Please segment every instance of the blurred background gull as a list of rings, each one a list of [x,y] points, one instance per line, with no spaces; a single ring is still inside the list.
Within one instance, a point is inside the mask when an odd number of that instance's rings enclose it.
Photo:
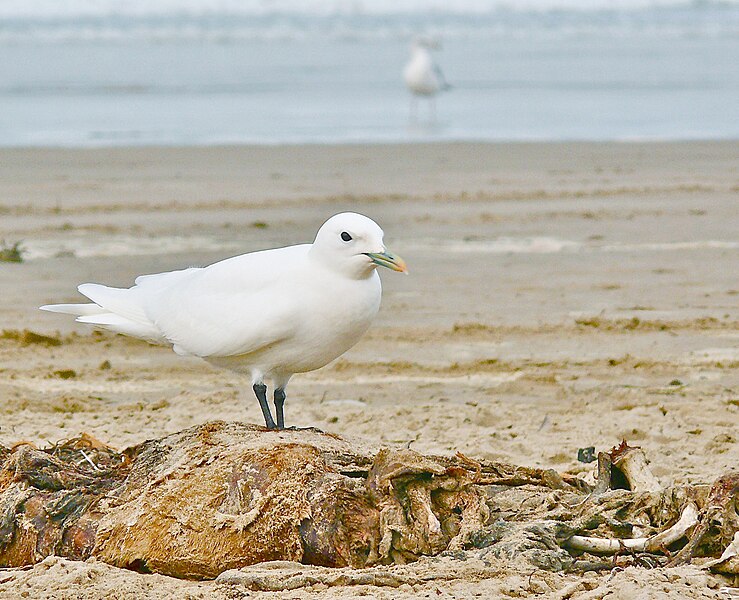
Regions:
[[[333,0],[66,0],[0,0],[0,146],[59,146],[254,143],[262,144],[448,140],[592,140],[734,138],[739,135],[739,6],[738,0],[526,0],[519,3],[501,0]],[[438,98],[438,126],[424,129],[408,128],[408,94],[402,75],[410,42],[419,35],[444,42],[440,60],[455,90]]]
[[[411,48],[411,56],[403,71],[404,81],[411,95],[410,119],[415,122],[418,117],[418,102],[420,98],[427,98],[429,107],[429,121],[434,122],[436,118],[436,96],[439,92],[451,89],[439,66],[432,57],[431,50],[438,49],[440,45],[437,40],[421,37],[414,39]]]

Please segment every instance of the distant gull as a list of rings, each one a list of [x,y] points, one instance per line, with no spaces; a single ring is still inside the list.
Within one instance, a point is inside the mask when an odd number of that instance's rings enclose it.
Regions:
[[[406,85],[411,94],[411,117],[415,118],[416,114],[418,98],[424,97],[429,99],[431,119],[435,118],[435,97],[438,92],[452,88],[447,82],[440,68],[433,59],[430,50],[438,45],[424,38],[414,40],[411,49],[411,58],[404,68],[403,75]]]
[[[313,243],[254,252],[227,259],[203,268],[192,268],[137,277],[132,288],[114,288],[92,283],[81,284],[77,289],[93,303],[44,305],[41,310],[75,315],[78,321],[161,345],[171,345],[176,354],[200,357],[213,364],[250,376],[268,429],[284,429],[285,388],[293,374],[311,371],[324,366],[354,346],[369,327],[379,309],[381,298],[381,282],[375,267],[381,266],[400,272],[408,272],[404,260],[387,250],[383,242],[383,231],[374,221],[357,213],[341,213],[332,217],[321,226]],[[265,380],[273,381],[276,424],[269,409]]]

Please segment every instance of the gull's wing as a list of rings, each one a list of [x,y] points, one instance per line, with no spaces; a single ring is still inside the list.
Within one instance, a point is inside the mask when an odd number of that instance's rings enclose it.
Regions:
[[[289,338],[300,324],[302,316],[300,298],[295,284],[312,279],[302,270],[306,265],[308,244],[245,254],[202,268],[193,268],[138,277],[131,288],[114,288],[98,284],[83,284],[77,289],[93,303],[47,305],[40,308],[53,312],[73,314],[79,321],[158,344],[171,344],[176,353],[204,357],[242,355]]]
[[[290,338],[301,321],[301,304],[293,285],[295,275],[305,263],[309,244],[247,254],[225,260],[195,272],[152,293],[145,301],[145,314],[178,353],[203,357],[230,356],[246,354]]]
[[[451,84],[448,83],[440,67],[435,63],[433,63],[432,69],[440,84],[442,90],[448,90],[452,88]]]

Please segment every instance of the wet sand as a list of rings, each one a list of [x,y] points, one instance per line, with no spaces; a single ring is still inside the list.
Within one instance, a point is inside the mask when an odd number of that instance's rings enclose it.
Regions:
[[[738,464],[739,268],[738,142],[657,144],[475,144],[117,149],[113,150],[0,150],[0,240],[21,241],[28,259],[20,264],[0,263],[0,444],[53,442],[85,431],[119,448],[212,419],[261,421],[247,381],[142,342],[93,332],[63,316],[36,311],[39,304],[81,300],[74,287],[86,280],[127,287],[138,274],[206,264],[245,251],[309,241],[325,218],[343,210],[355,210],[376,219],[386,231],[386,243],[409,262],[411,276],[382,273],[385,292],[380,316],[366,337],[342,358],[320,371],[293,378],[285,412],[289,424],[317,427],[371,444],[406,445],[423,452],[451,453],[589,474],[593,466],[576,462],[578,447],[606,450],[623,439],[644,448],[662,483],[708,481]],[[0,574],[0,596],[54,589],[59,597],[77,597],[81,577],[91,578],[86,597],[221,597],[225,592],[214,583],[190,583],[121,571],[107,566],[50,559],[30,571]],[[581,580],[575,576],[547,574],[538,597],[623,598],[666,589],[683,597],[721,597],[718,581],[688,566],[671,572],[630,569],[611,581],[601,575],[564,597],[562,591]],[[535,595],[521,567],[501,565],[498,578],[446,564],[457,575],[400,590],[366,587],[296,590],[269,597],[400,597],[496,595]],[[54,337],[43,344],[19,332],[26,329]],[[405,569],[433,572],[424,562]]]

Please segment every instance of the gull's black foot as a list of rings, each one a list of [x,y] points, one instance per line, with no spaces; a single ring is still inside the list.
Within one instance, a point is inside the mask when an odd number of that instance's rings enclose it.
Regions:
[[[276,429],[278,428],[273,419],[269,408],[266,396],[267,387],[262,383],[258,383],[253,385],[254,392],[258,400],[265,420],[265,424],[268,429]]]
[[[285,429],[284,420],[284,404],[286,396],[285,391],[281,388],[277,388],[274,392],[274,403],[276,412],[277,424],[277,429]]]
[[[306,427],[300,427],[293,426],[289,427],[283,429],[291,431],[308,431],[321,434],[325,434],[325,432],[324,431],[312,426]]]

